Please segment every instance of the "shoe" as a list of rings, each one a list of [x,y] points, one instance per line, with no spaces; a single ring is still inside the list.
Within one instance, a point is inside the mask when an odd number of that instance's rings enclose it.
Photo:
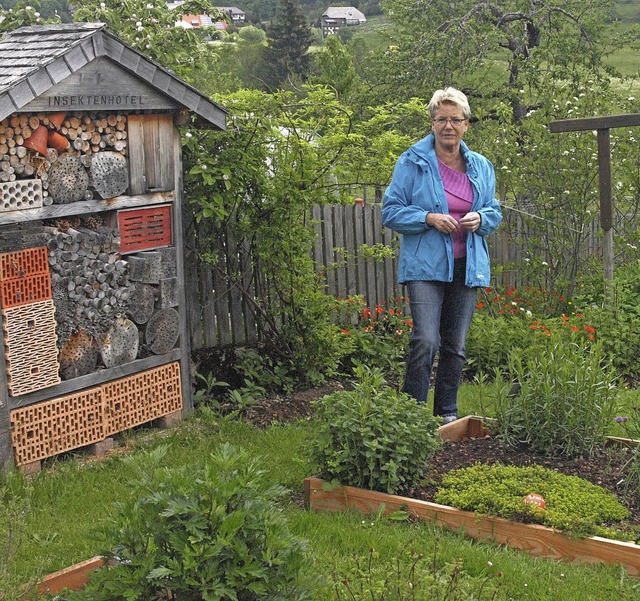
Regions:
[[[444,425],[448,424],[457,420],[457,416],[452,414],[448,415],[442,416],[442,425]]]

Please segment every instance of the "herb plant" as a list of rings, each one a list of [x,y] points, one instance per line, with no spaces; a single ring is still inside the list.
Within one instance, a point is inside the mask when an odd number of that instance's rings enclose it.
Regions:
[[[272,484],[248,453],[225,444],[201,467],[188,464],[174,468],[163,467],[167,448],[162,446],[130,462],[135,471],[129,495],[118,505],[104,532],[110,550],[104,554],[116,564],[99,571],[85,590],[79,593],[79,599],[118,601],[138,599],[172,598],[186,601],[301,600],[311,598],[312,581],[309,576],[304,543],[290,533],[276,501],[286,492],[284,488]]]
[[[397,493],[416,483],[428,468],[428,462],[441,442],[436,431],[441,421],[432,415],[425,405],[416,403],[415,399],[387,386],[380,370],[359,366],[354,370],[357,380],[352,390],[335,392],[315,402],[315,437],[311,444],[311,456],[321,476],[344,484],[390,493]]]
[[[617,501],[614,496],[600,487],[576,476],[569,476],[538,466],[518,467],[514,466],[477,464],[472,467],[452,471],[443,478],[435,498],[436,502],[462,509],[512,519],[538,523],[581,536],[598,534],[612,536],[606,525],[624,520],[629,514],[628,510]],[[546,504],[546,509],[524,502],[524,498],[531,493],[542,495]]]
[[[549,455],[573,457],[590,454],[603,444],[616,408],[615,375],[599,341],[592,340],[594,334],[573,326],[553,327],[537,322],[532,324],[528,348],[515,350],[509,358],[508,378],[499,388],[496,400],[496,435],[510,445],[523,444],[538,452]]]

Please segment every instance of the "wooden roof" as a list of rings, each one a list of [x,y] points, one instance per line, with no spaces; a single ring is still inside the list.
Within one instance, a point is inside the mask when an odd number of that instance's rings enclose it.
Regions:
[[[106,31],[104,23],[67,23],[61,24],[23,27],[7,33],[0,39],[0,120],[18,111],[96,59],[107,58],[179,105],[192,111],[206,124],[225,130],[226,112],[220,106],[163,67]]]

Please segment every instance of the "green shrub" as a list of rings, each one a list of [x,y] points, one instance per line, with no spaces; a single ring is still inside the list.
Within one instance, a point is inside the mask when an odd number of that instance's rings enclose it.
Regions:
[[[602,444],[611,425],[616,406],[615,375],[605,356],[601,342],[591,341],[593,327],[585,331],[577,326],[553,327],[537,322],[527,337],[528,348],[513,351],[509,358],[507,381],[496,389],[496,435],[509,445],[523,444],[538,452],[549,455],[573,457],[591,453]]]
[[[637,359],[640,354],[640,338],[637,333],[640,329],[640,261],[633,261],[616,269],[615,279],[610,288],[610,294],[608,298],[601,281],[596,286],[591,281],[582,289],[579,299],[580,304],[584,307],[591,323],[597,328],[599,340],[603,343],[605,351],[611,358],[613,365],[620,376],[632,380],[640,380],[640,364]]]
[[[286,492],[282,487],[272,485],[248,453],[225,444],[202,466],[162,467],[167,448],[161,447],[140,457],[128,459],[135,471],[129,495],[118,505],[104,532],[110,550],[105,555],[118,561],[115,566],[100,570],[86,589],[79,594],[80,599],[114,601],[140,599],[172,598],[187,601],[275,600],[285,601],[312,598],[304,544],[290,533],[276,501]]]
[[[608,524],[623,521],[629,514],[628,510],[617,501],[614,496],[600,487],[576,476],[568,476],[539,466],[519,467],[496,464],[492,466],[477,464],[473,467],[452,471],[444,477],[435,498],[436,502],[462,509],[505,518],[535,522],[579,536],[609,535]],[[541,494],[546,501],[546,510],[524,502],[524,497],[531,493]]]
[[[365,299],[360,296],[349,296],[345,299],[336,299],[336,317],[344,338],[344,354],[341,361],[341,371],[351,377],[356,366],[362,364],[372,367],[380,368],[384,373],[393,376],[400,376],[405,370],[405,360],[409,339],[413,325],[410,317],[405,314],[407,298],[403,297],[396,298],[384,303],[377,304],[373,310],[367,306]]]
[[[333,393],[315,402],[315,437],[311,444],[311,456],[320,476],[345,484],[390,493],[397,493],[417,482],[427,469],[429,460],[441,442],[436,432],[440,420],[432,415],[424,404],[419,404],[411,397],[387,386],[380,370],[359,366],[355,371],[357,381],[352,390]]]

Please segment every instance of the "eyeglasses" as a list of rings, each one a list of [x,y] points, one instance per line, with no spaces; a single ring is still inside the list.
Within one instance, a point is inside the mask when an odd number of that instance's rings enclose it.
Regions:
[[[452,126],[456,127],[461,125],[468,120],[465,118],[452,118],[438,117],[433,119],[433,123],[439,126],[446,126],[447,123],[451,123]]]

